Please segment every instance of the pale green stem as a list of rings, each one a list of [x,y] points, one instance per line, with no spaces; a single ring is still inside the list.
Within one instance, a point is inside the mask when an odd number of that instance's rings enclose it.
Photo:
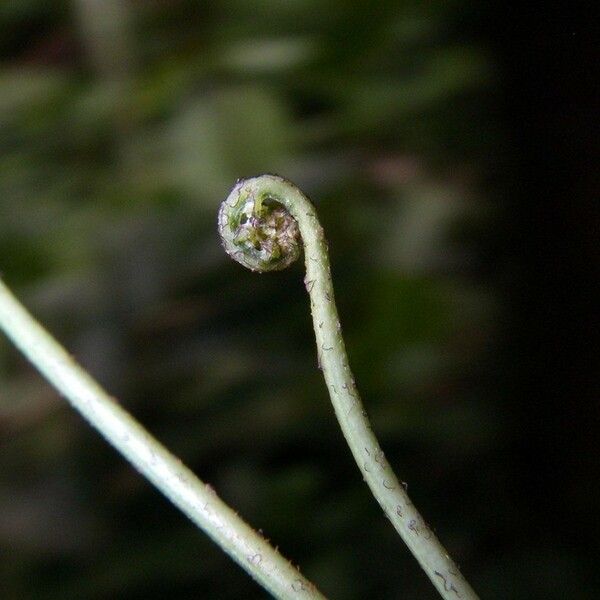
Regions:
[[[312,584],[260,535],[256,532],[216,495],[215,491],[199,479],[149,433],[87,374],[64,349],[26,310],[0,279],[0,327],[31,362],[91,425],[142,474],[151,482],[176,506],[210,537],[260,584],[278,599],[319,599],[324,598]]]
[[[305,285],[310,297],[318,358],[341,429],[364,478],[384,512],[442,596],[448,599],[472,600],[478,598],[431,529],[410,500],[403,486],[393,472],[373,432],[359,396],[348,361],[335,302],[326,240],[312,204],[298,188],[285,179],[270,174],[238,182],[221,210],[219,225],[226,250],[236,259],[255,270],[263,270],[257,257],[264,259],[264,249],[271,249],[271,240],[263,247],[263,252],[249,257],[235,256],[241,250],[235,234],[226,231],[231,212],[246,207],[253,198],[260,202],[269,199],[284,206],[297,223],[304,246],[306,270]],[[287,239],[272,238],[280,244],[275,255],[288,243]],[[279,268],[270,261],[264,270]]]

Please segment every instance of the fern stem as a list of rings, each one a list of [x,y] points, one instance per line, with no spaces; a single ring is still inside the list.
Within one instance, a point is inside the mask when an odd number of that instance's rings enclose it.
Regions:
[[[205,484],[150,434],[82,369],[66,351],[27,311],[0,279],[0,327],[21,351],[46,378],[99,433],[178,508],[209,536],[262,586],[279,599],[320,599],[324,597],[299,571],[220,499],[209,485]]]
[[[290,255],[298,255],[299,235],[304,245],[306,272],[304,283],[309,294],[319,362],[342,431],[363,476],[384,512],[444,599],[475,600],[477,596],[409,498],[404,488],[392,470],[372,430],[350,369],[335,301],[326,240],[313,205],[300,190],[289,181],[275,175],[263,175],[239,181],[221,207],[219,215],[219,228],[225,249],[236,260],[254,271],[269,271],[284,268],[291,262]],[[281,206],[289,213],[288,220],[281,212]],[[296,225],[288,221],[291,215]]]

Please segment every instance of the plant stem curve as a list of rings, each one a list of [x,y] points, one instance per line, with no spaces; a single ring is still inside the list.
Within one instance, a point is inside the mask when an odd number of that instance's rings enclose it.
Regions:
[[[350,368],[335,302],[327,243],[314,207],[308,199],[294,184],[277,175],[263,175],[238,181],[220,208],[218,222],[219,230],[225,250],[232,258],[254,271],[282,270],[300,255],[299,247],[303,242],[306,271],[304,283],[309,296],[316,342],[318,359],[339,424],[363,477],[386,515],[443,598],[450,600],[476,600],[477,596],[447,552],[409,498],[404,487],[392,470],[374,434],[361,400]]]

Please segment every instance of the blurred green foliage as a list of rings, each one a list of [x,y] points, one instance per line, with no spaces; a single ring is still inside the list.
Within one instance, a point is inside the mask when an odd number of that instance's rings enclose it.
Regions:
[[[357,381],[383,446],[414,499],[485,598],[528,598],[554,559],[540,556],[530,575],[519,568],[517,556],[500,556],[492,540],[513,516],[503,468],[494,458],[504,427],[497,398],[483,382],[503,314],[495,292],[477,281],[479,235],[495,218],[484,183],[501,141],[493,115],[494,69],[485,50],[459,33],[470,4],[458,1],[315,2],[154,0],[149,2],[48,2],[19,0],[0,5],[0,249],[2,276],[81,362],[152,431],[333,598],[435,598],[435,594],[369,495],[340,436],[316,362],[300,266],[280,274],[257,276],[244,271],[221,252],[215,226],[217,207],[237,178],[272,171],[292,179],[314,199],[329,238],[340,312]],[[4,341],[0,340],[0,573],[3,598],[257,598],[265,596],[221,551],[187,522],[84,424]],[[539,597],[562,597],[559,580]]]

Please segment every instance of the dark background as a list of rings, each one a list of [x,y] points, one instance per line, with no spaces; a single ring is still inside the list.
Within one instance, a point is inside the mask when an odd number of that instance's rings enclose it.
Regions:
[[[482,598],[592,598],[597,596],[598,412],[595,352],[596,206],[597,88],[592,17],[579,4],[547,4],[537,10],[463,1],[405,2],[223,2],[47,2],[28,0],[1,3],[0,14],[0,270],[5,281],[64,344],[132,413],[333,598],[436,598],[436,594],[367,491],[340,435],[317,367],[300,267],[262,277],[243,270],[221,252],[215,226],[217,207],[237,178],[272,171],[292,179],[313,198],[328,236],[339,308],[358,385],[386,453],[414,499]],[[231,561],[155,492],[62,401],[4,339],[0,348],[0,598],[258,598],[266,595]]]

